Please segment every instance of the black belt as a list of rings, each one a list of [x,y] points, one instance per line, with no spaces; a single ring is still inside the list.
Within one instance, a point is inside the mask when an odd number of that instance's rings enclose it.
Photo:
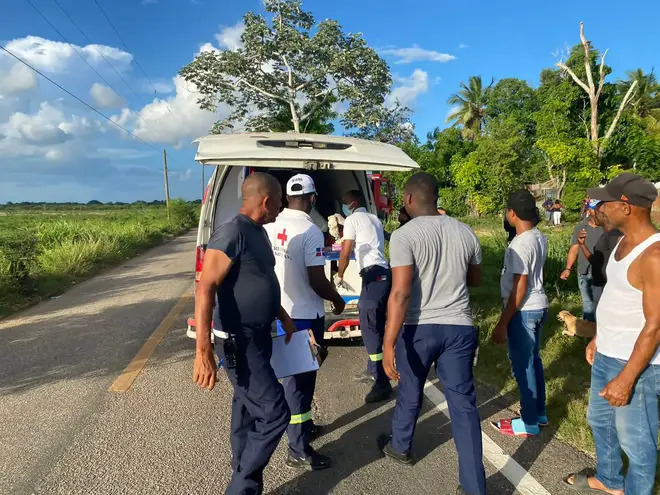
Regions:
[[[363,279],[364,282],[368,282],[375,281],[378,277],[385,276],[389,277],[390,271],[389,269],[379,265],[372,265],[361,270],[360,275]]]

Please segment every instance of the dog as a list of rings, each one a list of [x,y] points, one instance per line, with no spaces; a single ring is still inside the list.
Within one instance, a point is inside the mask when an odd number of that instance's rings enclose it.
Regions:
[[[562,333],[565,335],[575,337],[593,338],[596,333],[596,323],[577,318],[568,311],[560,311],[557,318],[564,323],[565,328]]]

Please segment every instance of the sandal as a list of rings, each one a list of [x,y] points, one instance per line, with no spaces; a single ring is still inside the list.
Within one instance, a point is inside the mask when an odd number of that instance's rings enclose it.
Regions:
[[[609,494],[607,491],[590,487],[588,481],[588,476],[583,473],[575,473],[568,476],[563,480],[570,490],[586,493]],[[570,483],[568,480],[573,476],[573,483]]]
[[[537,422],[538,426],[543,428],[549,426],[550,422],[546,420],[545,422]],[[522,414],[521,410],[519,410],[515,413],[517,414],[517,418],[522,418]]]
[[[509,419],[503,419],[498,421],[494,421],[490,422],[491,426],[499,432],[504,435],[509,436],[513,436],[527,438],[536,436],[537,434],[525,432],[516,432],[513,430],[512,423],[513,420],[519,418],[511,418]]]

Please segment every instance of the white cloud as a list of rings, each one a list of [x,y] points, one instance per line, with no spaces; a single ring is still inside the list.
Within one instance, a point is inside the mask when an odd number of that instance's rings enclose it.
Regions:
[[[122,107],[125,103],[124,99],[120,96],[111,88],[102,84],[95,82],[90,89],[89,93],[96,105],[102,108],[117,108]]]
[[[234,25],[222,28],[221,32],[215,35],[217,41],[220,48],[233,51],[244,47],[241,37],[245,30],[245,26],[242,21]]]
[[[14,140],[20,143],[31,145],[51,145],[61,143],[71,138],[59,125],[64,121],[64,116],[61,110],[53,106],[47,102],[43,102],[40,106],[39,111],[35,114],[31,115],[20,112],[17,112],[11,115],[6,123],[0,125],[0,134],[4,135],[6,139]]]
[[[465,49],[470,48],[470,45],[464,43],[460,43],[459,45],[459,49]]]
[[[61,72],[69,68],[72,60],[78,58],[74,48],[84,56],[91,63],[97,63],[103,60],[101,54],[110,61],[117,70],[125,70],[129,68],[133,59],[132,55],[117,48],[104,45],[93,44],[82,47],[45,39],[37,36],[28,36],[23,38],[15,39],[6,44],[7,49],[37,68],[49,72]]]
[[[198,94],[195,84],[187,83],[181,76],[176,76],[173,80],[176,94],[166,99],[156,99],[137,112],[124,108],[119,116],[112,116],[113,120],[123,126],[132,125],[134,134],[147,141],[162,143],[178,146],[182,146],[186,140],[190,140],[207,134],[214,123],[229,114],[228,106],[220,105],[215,113],[200,109],[197,102]]]
[[[409,106],[413,105],[418,96],[428,91],[429,85],[429,78],[427,72],[420,69],[415,69],[410,77],[394,77],[395,84],[397,85],[387,97],[386,102],[388,106],[393,105],[397,99],[403,106]]]
[[[35,88],[37,85],[37,78],[34,72],[26,66],[20,63],[16,63],[9,69],[7,73],[0,73],[0,93],[9,94],[29,90]]]
[[[404,48],[390,48],[380,51],[386,55],[391,55],[397,57],[396,64],[406,64],[424,61],[445,63],[456,59],[457,58],[453,55],[432,50],[427,50],[422,48],[417,45],[413,45],[412,47]]]

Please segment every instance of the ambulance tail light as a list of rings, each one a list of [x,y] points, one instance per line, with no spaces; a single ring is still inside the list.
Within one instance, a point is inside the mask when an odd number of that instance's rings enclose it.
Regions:
[[[197,246],[196,250],[195,269],[195,280],[196,286],[200,279],[203,266],[205,251],[205,246]]]

